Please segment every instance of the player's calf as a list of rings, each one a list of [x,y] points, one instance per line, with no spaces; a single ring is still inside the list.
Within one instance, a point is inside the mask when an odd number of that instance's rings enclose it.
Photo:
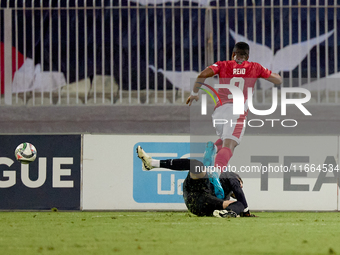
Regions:
[[[142,160],[142,166],[143,170],[150,170],[154,168],[165,168],[178,171],[185,171],[189,170],[191,174],[195,175],[198,178],[203,178],[206,174],[206,170],[202,162],[192,159],[175,159],[159,160],[153,159],[140,147],[142,146],[138,146],[137,149],[137,153],[138,157]]]

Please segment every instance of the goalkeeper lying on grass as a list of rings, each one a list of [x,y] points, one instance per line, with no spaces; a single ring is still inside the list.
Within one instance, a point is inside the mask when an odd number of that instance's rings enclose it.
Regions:
[[[165,168],[178,171],[185,171],[190,170],[183,184],[183,195],[185,203],[189,211],[198,216],[202,216],[229,217],[255,217],[255,215],[250,214],[244,193],[242,189],[244,183],[238,174],[231,172],[222,172],[218,179],[217,177],[212,175],[218,172],[207,173],[202,162],[192,159],[177,159],[157,160],[153,159],[138,145],[137,150],[138,157],[142,160],[143,170],[150,170],[154,168]],[[232,195],[237,201],[229,200]]]

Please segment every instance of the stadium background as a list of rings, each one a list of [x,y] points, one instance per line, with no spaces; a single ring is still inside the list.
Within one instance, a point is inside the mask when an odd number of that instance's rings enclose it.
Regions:
[[[173,71],[177,75],[200,70],[210,63],[228,57],[237,36],[242,36],[263,46],[269,47],[273,54],[290,45],[297,44],[299,50],[306,46],[303,42],[326,35],[315,44],[303,59],[290,69],[278,70],[285,78],[284,86],[306,86],[312,90],[312,101],[307,107],[313,116],[305,116],[293,107],[288,107],[288,118],[295,119],[300,123],[294,128],[271,127],[247,128],[246,138],[255,136],[280,138],[272,148],[280,151],[280,143],[289,138],[304,136],[308,138],[301,151],[310,149],[314,139],[323,141],[319,146],[331,149],[328,154],[338,160],[339,151],[338,130],[340,118],[338,99],[337,75],[339,67],[338,13],[337,2],[326,2],[300,1],[248,1],[226,2],[206,1],[203,6],[195,1],[185,1],[143,5],[128,1],[78,1],[79,21],[86,17],[87,22],[80,22],[76,32],[74,3],[63,1],[1,1],[2,8],[13,8],[12,17],[13,30],[12,46],[17,48],[25,57],[32,58],[35,64],[40,63],[43,71],[52,70],[63,74],[67,84],[79,83],[88,76],[92,81],[83,95],[77,94],[82,105],[60,105],[56,100],[64,96],[68,99],[73,96],[69,90],[62,94],[64,88],[47,91],[30,90],[13,93],[12,104],[22,98],[24,103],[35,97],[39,98],[35,107],[2,105],[0,125],[2,134],[58,135],[73,134],[88,138],[97,151],[108,150],[100,134],[109,135],[118,158],[123,158],[131,164],[133,160],[133,146],[150,138],[154,142],[166,142],[174,136],[182,137],[187,143],[190,132],[190,119],[193,113],[198,112],[198,106],[190,108],[182,104],[188,93],[187,84],[174,84],[166,73],[154,70],[164,69]],[[95,183],[97,166],[92,166],[91,184],[98,183],[113,169],[118,172],[122,167],[130,174],[127,180],[132,182],[135,168],[122,166],[106,159],[101,167],[104,171]],[[90,209],[172,209],[174,205],[134,205],[122,205],[111,200],[108,207],[99,205]],[[108,93],[97,93],[94,81],[97,75],[113,77],[118,90],[112,90]],[[259,83],[257,87],[257,107],[267,109],[270,89]],[[120,150],[123,142],[117,135],[121,134],[125,140],[135,139],[130,149]],[[146,91],[146,98],[136,98],[146,104],[142,107],[131,100],[136,91],[140,95]],[[117,25],[108,33],[103,33],[100,25],[112,22]],[[282,119],[279,109],[272,116],[261,117],[250,114],[250,118],[264,119],[269,118]],[[333,189],[331,210],[337,210],[337,188]],[[162,103],[163,99],[168,98],[168,92],[178,100],[176,104]],[[177,21],[163,31],[163,20],[165,12],[165,20]],[[42,95],[48,99],[50,105],[38,106]],[[208,134],[214,134],[212,127],[201,125],[202,130]],[[87,105],[87,99],[97,96],[96,106]],[[326,76],[336,83],[330,87],[324,85]],[[336,187],[337,176],[332,176],[329,186]],[[85,146],[80,156],[85,160],[89,149]],[[116,105],[124,96],[129,105]],[[1,39],[6,42],[5,28],[1,27]],[[107,192],[102,184],[103,193],[114,192],[108,182]],[[151,91],[160,102],[151,103]],[[216,34],[218,26],[228,28]],[[102,58],[110,55],[111,46],[114,50],[112,58]],[[110,99],[110,105],[104,105],[104,98]],[[77,59],[73,47],[80,49]],[[3,145],[4,155],[11,155]],[[84,201],[79,197],[79,210]],[[173,31],[182,31],[174,36],[170,35]],[[4,13],[2,9],[2,24],[5,24]],[[176,209],[185,209],[182,202]],[[43,204],[41,210],[52,206]],[[85,13],[82,9],[85,5],[89,9]],[[193,29],[199,27],[200,36]],[[325,157],[317,161],[324,164]],[[31,178],[36,178],[37,174],[32,173]],[[59,24],[71,24],[66,27]],[[100,189],[94,185],[91,189]],[[6,58],[6,51],[1,55]],[[136,187],[129,186],[130,191]],[[21,179],[18,173],[17,182]],[[23,11],[23,6],[29,10]],[[298,23],[299,27],[292,25]]]

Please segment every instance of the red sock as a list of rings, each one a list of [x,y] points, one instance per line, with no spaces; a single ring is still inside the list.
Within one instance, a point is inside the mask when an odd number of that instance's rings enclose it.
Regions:
[[[215,143],[214,146],[215,144],[217,148],[217,152],[218,152],[222,149],[223,141],[222,139],[218,139]]]
[[[215,161],[215,167],[219,166],[221,169],[221,171],[225,170],[223,168],[224,166],[227,167],[229,161],[232,156],[232,152],[230,148],[226,147],[222,147],[224,148],[220,149],[216,156]]]

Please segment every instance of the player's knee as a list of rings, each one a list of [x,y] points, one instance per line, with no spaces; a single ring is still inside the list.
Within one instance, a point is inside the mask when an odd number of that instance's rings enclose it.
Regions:
[[[236,212],[239,216],[241,212],[243,212],[245,207],[244,206],[241,202],[237,201],[233,203],[232,203],[225,209],[230,210],[231,210],[235,212]]]
[[[225,147],[229,148],[232,152],[232,154],[235,148],[238,144],[237,142],[231,139],[224,139],[223,142],[223,147]]]

